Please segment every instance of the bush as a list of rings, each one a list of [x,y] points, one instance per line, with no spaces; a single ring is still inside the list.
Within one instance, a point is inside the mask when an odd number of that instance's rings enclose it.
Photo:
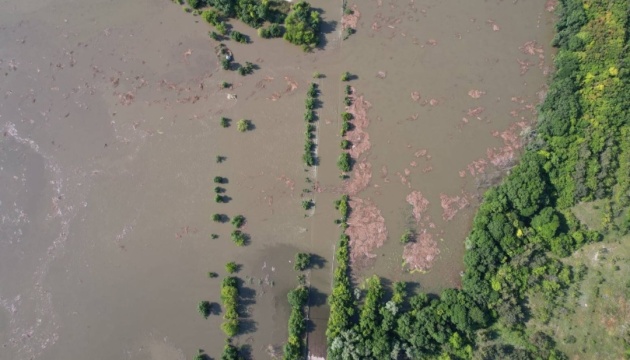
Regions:
[[[342,171],[347,172],[351,170],[352,170],[352,159],[349,154],[345,152],[341,154],[337,160],[337,167]]]
[[[309,199],[310,200],[306,200],[302,201],[302,208],[305,210],[309,210],[314,206],[314,202],[313,201]]]
[[[265,38],[275,38],[282,37],[284,33],[284,28],[281,26],[277,24],[272,24],[267,28],[262,28],[258,30],[258,33],[260,37]]]
[[[304,115],[304,120],[308,122],[312,122],[315,118],[315,115],[314,111],[311,110],[307,110]]]
[[[208,272],[208,277],[211,278],[217,278],[218,276],[219,275],[215,272]]]
[[[407,229],[402,235],[400,240],[401,244],[406,244],[411,242],[415,240],[416,235],[414,231],[410,229]]]
[[[230,119],[223,117],[221,117],[220,121],[220,125],[224,128],[226,128],[230,126]]]
[[[214,26],[216,26],[219,22],[219,13],[215,11],[211,10],[204,10],[201,14],[205,21],[209,23]]]
[[[352,114],[347,112],[342,112],[341,115],[343,121],[349,121],[353,119],[353,115]]]
[[[218,234],[214,234],[214,233],[210,235],[211,239],[216,239],[220,236]]]
[[[230,83],[223,81],[221,84],[221,88],[224,89],[228,88],[232,85]]]
[[[221,21],[216,24],[215,27],[217,31],[220,35],[226,35],[227,33],[227,27],[225,23],[226,22]]]
[[[239,230],[234,230],[231,234],[231,238],[234,243],[238,246],[242,246],[246,245],[248,238],[246,234]]]
[[[351,76],[349,72],[345,71],[347,72],[344,72],[341,76],[341,81],[345,81],[343,82],[349,81]]]
[[[248,43],[248,38],[240,32],[234,30],[230,32],[230,37],[231,39],[240,43]]]
[[[319,29],[321,21],[319,13],[311,9],[310,5],[306,1],[301,1],[291,6],[291,10],[285,20],[285,28],[284,39],[294,44],[302,46],[305,51],[307,51],[318,44]]]
[[[350,141],[343,139],[340,144],[341,149],[345,150],[350,148],[351,144]]]
[[[231,66],[231,60],[230,60],[226,58],[222,58],[221,61],[221,65],[224,70],[229,70]]]
[[[216,41],[219,41],[220,39],[220,35],[214,31],[209,31],[208,34],[210,38]]]
[[[200,301],[198,305],[198,310],[201,315],[205,318],[207,319],[212,312],[212,306],[210,302],[206,301]]]
[[[227,178],[226,178],[219,176],[215,176],[213,180],[215,184],[216,183],[221,184],[227,183]]]
[[[316,72],[313,73],[313,78],[315,79],[319,79],[323,77],[323,74],[320,73],[316,71]]]
[[[227,215],[221,214],[216,213],[212,215],[212,220],[216,222],[223,222],[226,216]]]
[[[218,203],[222,203],[227,202],[225,197],[221,195],[217,194],[215,196],[215,202]]]
[[[233,217],[231,222],[234,227],[238,228],[242,227],[246,220],[246,218],[242,215],[235,215],[237,216]]]
[[[250,62],[246,62],[245,65],[242,66],[238,68],[238,70],[239,74],[243,76],[253,73],[254,68],[254,64]]]
[[[225,269],[228,274],[232,274],[239,271],[239,265],[237,264],[233,261],[230,261],[232,262],[229,262],[225,265]]]
[[[297,253],[295,256],[295,261],[294,266],[295,270],[300,271],[302,271],[308,268],[310,264],[311,259],[311,255],[307,253]]]
[[[218,186],[214,188],[214,192],[218,194],[220,193],[224,193],[225,192],[225,188],[223,188]]]
[[[240,132],[245,132],[249,130],[250,130],[251,124],[249,120],[242,119],[237,122],[237,130]]]

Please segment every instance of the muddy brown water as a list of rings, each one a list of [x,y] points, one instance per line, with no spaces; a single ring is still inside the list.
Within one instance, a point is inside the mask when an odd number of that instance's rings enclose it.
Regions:
[[[318,266],[308,274],[315,293],[309,315],[314,322],[309,344],[316,356],[322,353],[334,247],[339,234],[332,205],[342,186],[334,163],[339,153],[339,113],[343,111],[340,73],[347,70],[359,77],[350,83],[373,105],[369,111],[371,150],[362,157],[373,165],[372,182],[358,197],[372,201],[382,213],[390,236],[366,267],[356,268],[357,280],[374,272],[390,279],[417,281],[426,292],[459,285],[465,236],[474,210],[479,176],[473,176],[467,165],[488,157],[488,150],[505,144],[499,135],[514,123],[534,119],[525,105],[534,104],[546,79],[538,65],[540,52],[528,56],[518,48],[533,40],[544,50],[544,66],[550,65],[551,16],[540,2],[510,1],[373,1],[357,4],[361,15],[356,33],[344,42],[340,38],[341,3],[319,2],[325,22],[325,48],[308,55],[280,40],[260,40],[253,30],[235,21],[232,26],[250,36],[254,43],[243,45],[227,41],[238,62],[251,61],[261,67],[248,77],[221,70],[213,53],[216,43],[207,37],[208,26],[169,1],[1,1],[0,21],[0,182],[0,359],[189,359],[201,349],[218,359],[224,342],[219,315],[204,320],[195,309],[200,300],[219,302],[219,280],[206,278],[208,270],[224,275],[223,265],[232,259],[243,266],[238,275],[243,281],[243,334],[234,339],[257,359],[269,358],[268,347],[280,347],[285,339],[289,310],[285,293],[296,284],[292,261],[296,251],[309,251],[319,256]],[[401,270],[403,248],[398,241],[405,225],[414,225],[406,196],[413,190],[422,192],[430,203],[427,212],[435,228],[419,229],[430,231],[440,251],[428,272],[409,274]],[[322,72],[318,132],[320,167],[305,173],[301,160],[304,124],[302,119],[306,85],[314,71]],[[213,223],[209,217],[214,213],[246,216],[245,232],[251,235],[251,244],[240,249],[229,241],[230,225]],[[448,221],[443,220],[439,194],[468,196],[471,204]],[[313,194],[317,208],[308,214],[300,207],[306,176],[318,180],[323,192]],[[228,204],[215,204],[212,177],[227,176]],[[233,125],[241,118],[250,119],[256,128],[241,135]],[[233,120],[232,127],[223,130],[217,121],[222,115]],[[486,93],[475,100],[467,93],[473,89]],[[469,108],[484,107],[482,114],[467,115]],[[532,63],[524,75],[518,61]],[[232,83],[232,89],[219,90],[221,81]],[[413,155],[424,148],[431,159]],[[222,165],[215,162],[217,154],[228,157]],[[417,102],[411,98],[414,91],[422,96]],[[237,100],[227,100],[227,93],[236,94]],[[488,165],[486,175],[496,171]]]

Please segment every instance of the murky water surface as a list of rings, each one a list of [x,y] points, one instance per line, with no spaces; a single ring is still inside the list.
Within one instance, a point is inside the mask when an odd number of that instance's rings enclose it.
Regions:
[[[358,77],[350,83],[369,104],[367,132],[372,146],[358,161],[371,164],[371,182],[355,196],[379,211],[388,233],[386,242],[355,265],[357,279],[375,272],[392,280],[417,281],[426,292],[459,285],[465,236],[478,198],[478,187],[511,166],[519,150],[518,134],[528,130],[550,63],[551,16],[540,1],[368,1],[357,4],[357,33],[341,42],[341,4],[315,0],[325,19],[325,48],[308,55],[280,40],[260,40],[254,31],[235,21],[234,27],[252,37],[253,44],[243,45],[227,41],[238,62],[252,61],[261,68],[246,77],[220,70],[206,24],[169,1],[0,0],[0,180],[0,359],[189,359],[201,348],[217,359],[224,342],[219,315],[205,320],[196,312],[199,300],[219,301],[220,280],[208,279],[209,270],[223,275],[226,261],[241,263],[243,334],[235,340],[260,360],[285,341],[288,315],[286,292],[296,284],[292,261],[297,250],[318,254],[317,267],[308,274],[313,290],[310,318],[315,322],[309,340],[313,353],[321,353],[327,312],[324,299],[330,288],[332,256],[339,233],[332,204],[343,188],[335,162],[339,152],[339,113],[344,111],[340,73],[347,70]],[[318,128],[320,167],[305,173],[301,160],[304,124],[302,119],[306,85],[315,69],[327,76],[319,81],[321,91]],[[415,229],[434,250],[425,272],[406,272],[401,269],[405,250],[398,240],[406,227]],[[212,213],[244,214],[251,243],[241,249],[229,241],[230,225],[211,222]],[[311,187],[305,177],[318,181],[320,192],[314,192],[315,212],[305,212],[301,207],[303,189]],[[215,204],[213,176],[227,177],[228,204]],[[426,201],[417,222],[407,198],[419,192]],[[254,130],[238,134],[233,123],[242,118],[251,119]],[[234,121],[226,130],[218,125],[222,115]],[[215,163],[216,155],[227,156],[225,163]],[[219,89],[223,80],[233,85],[231,89]]]

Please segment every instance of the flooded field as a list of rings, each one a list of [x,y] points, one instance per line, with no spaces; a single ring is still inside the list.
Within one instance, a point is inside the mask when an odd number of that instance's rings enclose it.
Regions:
[[[217,43],[206,36],[210,26],[169,1],[39,0],[16,2],[0,0],[0,128],[0,217],[0,357],[10,359],[190,359],[201,349],[218,359],[226,336],[220,331],[221,316],[201,317],[196,310],[199,300],[219,302],[220,279],[208,279],[208,271],[225,275],[224,264],[232,260],[241,265],[243,318],[242,334],[234,340],[257,359],[265,359],[285,341],[289,308],[285,293],[297,284],[292,262],[298,250],[317,254],[315,268],[309,272],[313,327],[308,341],[313,354],[322,355],[334,246],[340,234],[332,201],[350,190],[356,207],[348,230],[374,229],[357,236],[353,254],[357,279],[374,272],[391,280],[415,281],[426,292],[459,285],[465,237],[482,187],[496,180],[512,165],[531,123],[551,64],[552,17],[542,1],[374,1],[357,3],[354,17],[345,21],[357,31],[343,42],[341,2],[314,1],[324,20],[323,48],[307,54],[280,39],[262,40],[248,26],[232,20],[232,26],[252,38],[251,45],[226,41],[238,63],[251,62],[260,67],[249,76],[222,70],[213,50]],[[345,70],[354,75],[350,82],[366,116],[361,127],[354,128],[357,173],[344,183],[335,164],[341,149],[339,132],[345,85],[339,78]],[[302,161],[304,98],[314,70],[326,75],[317,81],[321,92],[317,135],[319,167],[305,171]],[[212,222],[211,214],[244,215],[251,244],[239,248],[230,241],[231,225]],[[226,177],[227,203],[216,204],[213,177]],[[302,210],[303,190],[313,187],[314,211]],[[403,247],[399,239],[407,227],[419,233],[417,241]],[[239,134],[235,125],[238,119],[251,120],[252,130]],[[229,128],[220,127],[221,116],[233,120]],[[220,89],[224,80],[232,87]]]

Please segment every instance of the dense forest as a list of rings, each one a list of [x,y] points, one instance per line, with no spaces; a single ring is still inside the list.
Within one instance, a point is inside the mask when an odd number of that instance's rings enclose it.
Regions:
[[[584,246],[611,236],[620,237],[630,231],[630,212],[626,209],[630,198],[630,79],[628,35],[629,4],[627,0],[561,0],[553,45],[559,48],[546,100],[541,104],[537,129],[529,135],[528,144],[519,164],[509,172],[501,184],[487,191],[466,240],[465,270],[461,289],[447,289],[439,295],[411,293],[403,282],[386,290],[378,277],[371,277],[358,287],[353,286],[350,273],[348,235],[342,234],[338,246],[333,291],[330,298],[330,316],[326,334],[328,339],[328,359],[564,359],[568,357],[560,349],[559,343],[576,339],[558,339],[552,328],[532,325],[548,323],[552,317],[574,311],[566,300],[572,287],[586,276],[586,268],[573,266],[566,259]],[[574,215],[574,205],[596,201],[601,205],[603,214],[600,226],[588,226]],[[349,213],[348,200],[346,196],[336,203],[341,213],[340,224],[344,224]],[[624,347],[630,350],[630,339],[626,335]],[[534,299],[540,300],[536,308],[531,305]]]

